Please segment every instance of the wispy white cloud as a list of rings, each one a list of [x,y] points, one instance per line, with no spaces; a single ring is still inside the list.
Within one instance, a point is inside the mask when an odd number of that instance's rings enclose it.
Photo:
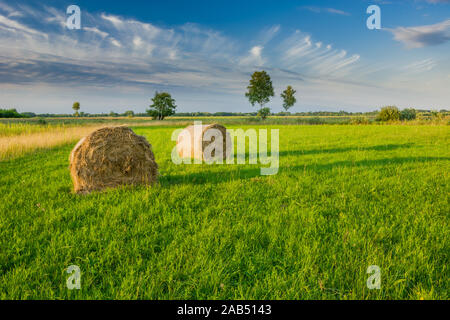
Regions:
[[[110,40],[113,45],[120,48],[122,47],[122,44],[117,40],[113,38],[110,39]]]
[[[262,56],[262,52],[264,48],[265,47],[259,46],[255,46],[250,49],[249,54],[240,60],[240,64],[243,65],[251,67],[260,67],[264,65],[264,60]]]
[[[51,7],[45,6],[44,9],[46,13],[46,16],[45,21],[49,23],[53,23],[58,25],[62,28],[66,28],[66,17],[64,13],[65,12],[63,12]]]
[[[123,27],[124,25],[124,21],[120,18],[116,16],[112,15],[108,15],[103,13],[102,15],[101,13],[101,18],[105,20],[106,21],[110,22],[115,28],[119,29]]]
[[[430,58],[423,60],[414,62],[405,66],[404,69],[405,71],[413,73],[421,73],[432,70],[437,65],[436,61]]]
[[[100,36],[100,37],[104,38],[109,36],[109,33],[102,31],[95,27],[84,27],[83,30],[88,31]]]
[[[312,6],[303,6],[299,9],[306,10],[316,13],[327,13],[345,16],[350,16],[351,14],[345,11],[339,9],[326,7]]]
[[[427,25],[411,27],[400,27],[393,29],[385,28],[389,31],[394,35],[394,39],[403,43],[406,47],[411,48],[419,48],[427,46],[439,45],[444,43],[450,40],[450,19],[449,19],[439,23],[431,25]]]
[[[28,27],[22,24],[15,20],[13,20],[9,18],[2,15],[0,15],[0,27],[7,29],[22,32],[31,35],[37,35],[42,36],[46,38],[48,36],[47,35],[34,29]]]
[[[440,3],[449,3],[450,5],[450,0],[426,0],[427,2],[435,4]]]
[[[324,45],[323,42],[313,40],[310,35],[301,32],[297,30],[294,34],[287,38],[280,46],[282,53],[280,60],[283,67],[290,70],[295,70],[307,74],[324,77],[336,77],[344,74],[346,70],[359,61],[360,56],[357,54],[347,57],[347,50],[332,50],[332,45],[328,44]]]
[[[274,25],[269,28],[262,31],[262,35],[260,43],[263,45],[265,45],[278,35],[281,29],[281,26],[279,25]]]

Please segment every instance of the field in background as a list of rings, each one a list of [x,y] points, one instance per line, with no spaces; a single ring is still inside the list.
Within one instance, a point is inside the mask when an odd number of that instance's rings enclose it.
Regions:
[[[250,125],[242,128],[280,128],[280,172],[277,176],[260,177],[260,165],[173,165],[170,156],[174,143],[170,139],[174,126],[142,126],[143,122],[133,129],[151,142],[161,172],[160,183],[153,188],[131,187],[83,196],[72,195],[67,157],[75,142],[10,160],[0,162],[0,298],[67,299],[207,299],[355,299],[448,299],[448,227],[450,148],[450,128],[446,126],[322,126]],[[80,266],[82,274],[82,290],[70,292],[66,287],[66,268],[73,264]],[[367,290],[368,265],[381,266],[381,290]],[[184,120],[177,119],[170,124],[182,126]]]
[[[366,125],[370,124],[383,125],[450,125],[450,120],[449,116],[438,119],[425,118],[412,121],[392,123],[376,123],[373,117],[349,116],[272,116],[264,120],[257,117],[247,117],[231,116],[217,117],[211,116],[209,117],[170,117],[162,121],[154,120],[149,117],[93,117],[51,118],[5,119],[0,119],[0,160],[11,159],[22,156],[40,149],[58,146],[79,139],[95,129],[103,126],[112,125],[145,126],[161,127],[174,126],[189,126],[195,121],[201,121],[205,124],[218,123],[225,125],[321,125],[325,124],[342,125]]]
[[[46,149],[76,141],[85,136],[102,125],[97,124],[87,124],[83,126],[67,125],[34,125],[18,123],[5,125],[0,123],[0,161],[20,157],[33,152],[37,150]]]
[[[61,117],[49,118],[35,118],[13,119],[0,119],[0,125],[42,125],[41,122],[45,122],[45,126],[50,125],[79,125],[99,123],[104,124],[122,124],[151,126],[180,125],[188,125],[195,121],[201,121],[205,123],[210,123],[219,122],[222,124],[286,124],[284,125],[292,124],[296,125],[301,124],[348,124],[353,119],[358,117],[344,116],[323,116],[319,117],[307,116],[289,116],[283,117],[273,116],[261,121],[261,117],[253,116],[228,116],[218,117],[211,116],[207,117],[169,117],[162,121],[158,120],[154,120],[150,117],[81,117],[65,118]]]
[[[263,121],[257,117],[200,117],[196,118],[182,117],[170,117],[163,121],[152,120],[150,117],[100,117],[92,118],[75,117],[73,118],[41,118],[17,119],[0,119],[0,161],[7,159],[13,159],[38,150],[57,146],[77,140],[99,127],[109,125],[148,126],[186,126],[190,125],[195,121],[202,121],[204,124],[218,122],[225,125],[252,124],[309,124],[332,123],[336,124],[345,121],[346,117],[322,117],[322,119],[315,117],[272,117]]]
[[[60,117],[38,118],[8,119],[0,119],[0,125],[14,125],[18,124],[41,125],[43,121],[46,125],[81,125],[97,123],[110,124],[123,124],[152,126],[179,125],[185,125],[192,124],[193,121],[202,121],[205,123],[211,123],[218,122],[222,124],[236,125],[240,124],[277,125],[307,125],[330,124],[344,125],[349,124],[386,124],[376,122],[376,116],[346,115],[341,116],[270,116],[264,120],[257,116],[218,116],[188,117],[174,116],[166,118],[162,121],[154,120],[150,117]],[[399,121],[394,124],[423,125],[450,125],[450,115],[443,115],[442,117],[434,118],[429,115],[419,114],[417,120],[409,121]]]

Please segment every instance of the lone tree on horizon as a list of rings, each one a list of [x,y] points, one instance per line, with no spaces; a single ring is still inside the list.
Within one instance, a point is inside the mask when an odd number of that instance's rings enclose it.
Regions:
[[[174,114],[177,107],[175,103],[175,99],[173,99],[169,93],[165,92],[158,93],[156,90],[154,97],[151,99],[153,103],[150,107],[146,112],[155,119],[162,120],[166,117]]]
[[[263,119],[270,113],[270,109],[262,107],[271,100],[269,99],[274,96],[274,91],[271,79],[269,75],[264,71],[255,71],[252,75],[250,81],[248,88],[247,86],[248,91],[245,95],[253,107],[257,102],[260,106],[259,113]]]
[[[79,112],[80,108],[80,103],[78,102],[74,102],[73,105],[73,107],[72,107],[75,112],[74,116],[75,114],[75,116],[79,116],[78,110]]]
[[[134,111],[130,110],[126,111],[124,113],[125,116],[130,118],[133,117],[134,117],[135,113],[134,115]]]
[[[289,85],[283,92],[281,95],[281,96],[283,99],[283,107],[288,113],[288,109],[292,107],[296,102],[296,100],[295,96],[296,90],[293,89],[292,86]]]

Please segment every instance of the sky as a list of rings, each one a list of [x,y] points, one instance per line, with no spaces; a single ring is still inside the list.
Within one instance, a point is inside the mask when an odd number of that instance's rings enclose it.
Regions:
[[[282,111],[281,92],[290,84],[297,92],[297,102],[290,112],[319,111],[372,111],[387,105],[428,109],[450,109],[450,0],[411,0],[269,1],[265,0],[115,1],[96,0],[46,1],[0,0],[0,108],[15,108],[21,112],[50,113],[72,113],[72,102],[79,101],[83,112],[96,113],[123,112],[127,110],[145,113],[156,90],[170,92],[178,105],[177,112],[249,112],[258,110],[248,102],[244,94],[253,71],[266,70],[271,77],[277,95],[266,105],[274,112]],[[368,30],[366,23],[370,15],[366,12],[369,5],[379,5],[381,12],[381,30]],[[77,5],[81,11],[81,30],[67,29],[67,7]]]

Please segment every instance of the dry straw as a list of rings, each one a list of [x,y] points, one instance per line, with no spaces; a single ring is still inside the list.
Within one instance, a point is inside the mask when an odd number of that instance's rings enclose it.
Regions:
[[[62,145],[76,141],[90,133],[94,130],[100,128],[100,126],[68,127],[50,127],[40,128],[37,126],[32,126],[31,130],[23,132],[19,134],[0,133],[0,161],[17,158],[33,152],[37,150],[47,149]],[[42,130],[41,132],[36,130]]]
[[[155,160],[151,146],[144,137],[136,135],[130,128],[122,126],[120,127],[106,127],[95,131],[78,142],[70,156],[70,170],[75,193],[87,193],[115,187],[122,185],[150,185],[157,181],[158,173],[158,166]]]
[[[214,142],[215,137],[205,137],[209,129],[215,129],[221,132],[223,143],[223,151],[222,153],[224,161],[229,156],[231,147],[231,138],[225,127],[219,124],[210,124],[208,125],[191,125],[186,128],[178,135],[177,142],[177,152],[180,158],[188,158],[201,160],[201,161],[210,159],[205,159],[205,150],[210,144]],[[215,157],[216,150],[213,150],[210,156]]]

